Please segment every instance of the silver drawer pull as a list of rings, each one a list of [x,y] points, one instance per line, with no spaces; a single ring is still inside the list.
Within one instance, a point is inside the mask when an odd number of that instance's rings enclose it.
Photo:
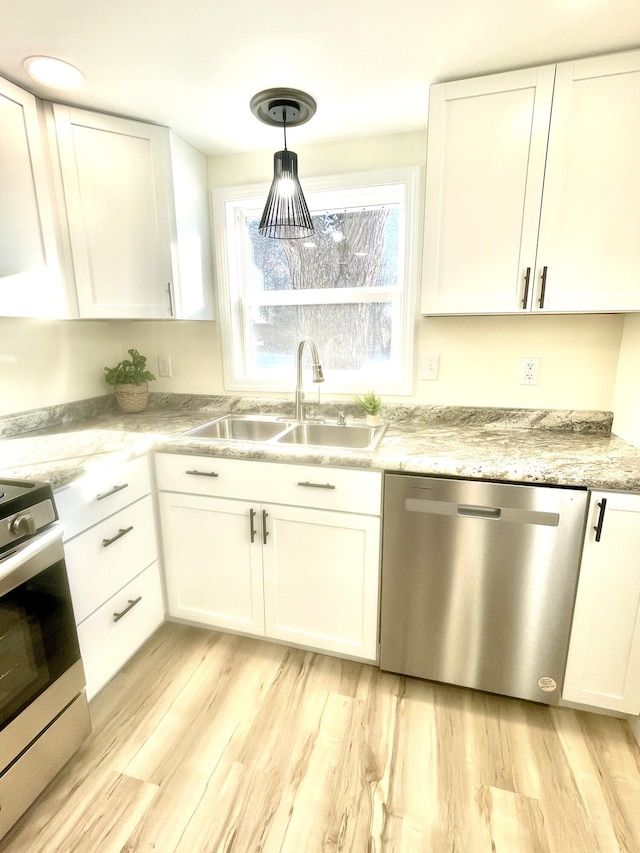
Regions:
[[[129,526],[128,528],[120,528],[118,533],[110,539],[103,539],[102,542],[103,547],[107,547],[133,530],[133,526]]]
[[[121,619],[134,607],[142,600],[142,596],[140,596],[134,600],[128,599],[128,606],[122,611],[118,613],[113,613],[113,621],[117,622]]]
[[[324,489],[335,490],[336,486],[332,484],[328,483],[325,484],[321,483],[315,483],[308,481],[301,481],[296,484],[302,487],[319,488]]]
[[[125,484],[115,486],[107,492],[100,494],[96,496],[96,500],[100,501],[128,487],[128,483],[123,483]]]
[[[216,478],[220,475],[214,472],[206,472],[197,470],[193,470],[187,470],[185,473],[189,475],[204,476]]]

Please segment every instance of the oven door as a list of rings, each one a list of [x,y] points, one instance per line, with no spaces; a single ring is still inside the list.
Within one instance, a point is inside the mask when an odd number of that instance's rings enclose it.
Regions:
[[[63,551],[61,525],[56,524],[0,558],[0,773],[82,692],[85,684]]]

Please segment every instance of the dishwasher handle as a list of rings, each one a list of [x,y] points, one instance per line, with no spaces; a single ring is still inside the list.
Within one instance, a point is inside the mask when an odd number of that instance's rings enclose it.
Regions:
[[[492,519],[498,519],[501,517],[502,511],[500,507],[493,507],[473,505],[458,504],[457,509],[457,515],[465,517]]]
[[[433,515],[496,521],[503,523],[528,524],[555,527],[559,525],[560,517],[558,512],[549,512],[537,509],[518,509],[507,506],[498,507],[469,504],[423,498],[406,497],[404,501],[404,511],[412,513],[422,513]]]

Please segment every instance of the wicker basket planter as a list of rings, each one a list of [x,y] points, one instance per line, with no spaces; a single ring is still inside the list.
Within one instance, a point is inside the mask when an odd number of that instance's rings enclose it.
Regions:
[[[144,411],[147,407],[149,394],[148,383],[146,382],[140,384],[121,384],[115,386],[115,394],[117,402],[121,410],[126,413],[136,413]]]

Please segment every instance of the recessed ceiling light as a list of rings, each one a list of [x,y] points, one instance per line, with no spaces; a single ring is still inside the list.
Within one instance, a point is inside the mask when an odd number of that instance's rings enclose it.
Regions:
[[[28,74],[36,81],[48,87],[60,89],[71,89],[80,86],[85,80],[83,73],[72,65],[61,60],[50,57],[40,56],[32,56],[25,59],[23,65]]]

